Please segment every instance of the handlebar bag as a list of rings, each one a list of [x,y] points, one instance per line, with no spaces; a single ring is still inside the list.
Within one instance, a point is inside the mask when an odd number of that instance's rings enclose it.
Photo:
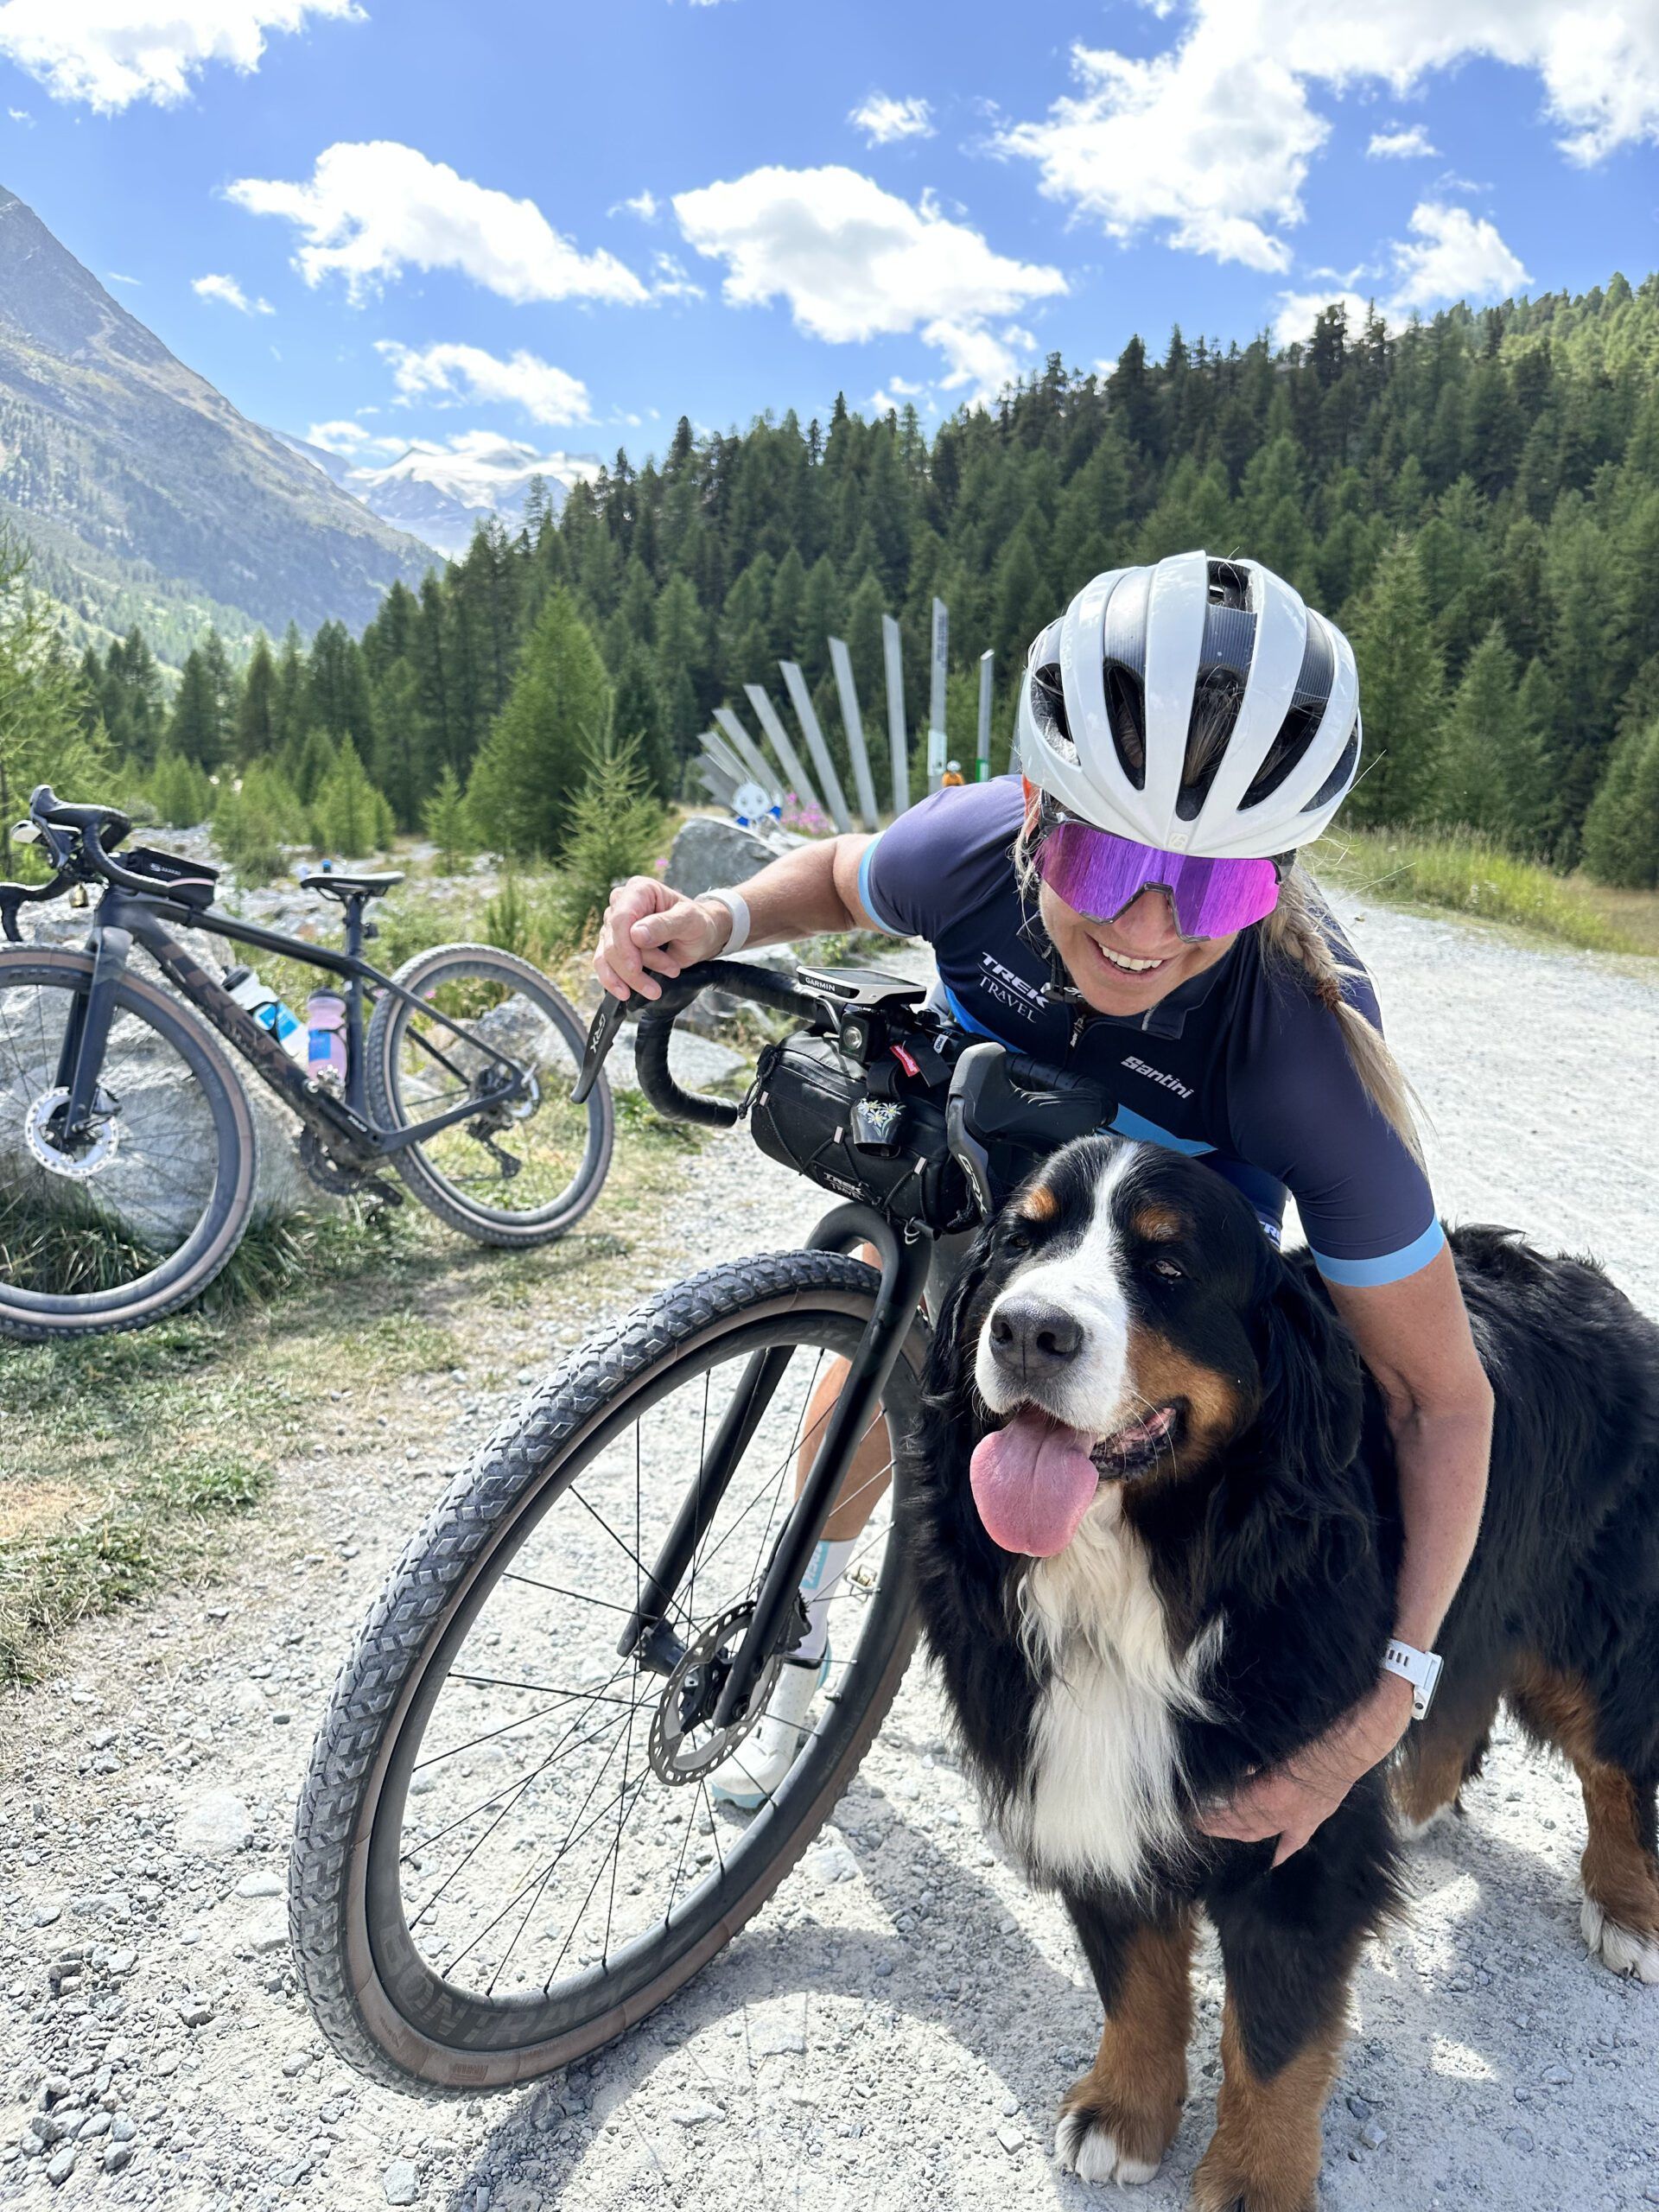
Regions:
[[[829,1037],[799,1033],[766,1048],[759,1061],[749,1106],[751,1130],[757,1145],[766,1154],[842,1197],[869,1204],[897,1224],[918,1223],[939,1234],[967,1225],[977,1217],[963,1173],[949,1151],[944,1112],[923,1096],[905,1096],[896,1148],[877,1153],[855,1141],[855,1110],[868,1096],[866,1071]]]
[[[219,874],[218,868],[155,848],[137,845],[120,855],[121,863],[134,872],[155,880],[158,891],[184,905],[205,908],[213,902]]]

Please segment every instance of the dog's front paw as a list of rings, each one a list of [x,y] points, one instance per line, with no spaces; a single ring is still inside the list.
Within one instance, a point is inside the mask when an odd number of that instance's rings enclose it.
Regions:
[[[1160,2157],[1149,2159],[1132,2155],[1120,2142],[1105,2117],[1086,2103],[1063,2110],[1057,2126],[1054,2153],[1059,2164],[1089,2183],[1113,2182],[1124,2186],[1152,2181],[1159,2169]]]
[[[1251,2175],[1212,2144],[1193,2175],[1190,2201],[1192,2212],[1317,2212],[1317,2191],[1306,2191],[1289,2175]]]
[[[1632,1977],[1649,1985],[1659,1984],[1659,1930],[1630,1927],[1609,1916],[1595,1901],[1586,1897],[1581,1905],[1581,1931],[1589,1953],[1617,1974]]]

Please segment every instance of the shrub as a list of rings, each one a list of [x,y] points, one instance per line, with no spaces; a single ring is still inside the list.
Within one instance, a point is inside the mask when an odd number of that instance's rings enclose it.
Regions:
[[[423,822],[428,836],[436,847],[438,857],[446,873],[454,873],[476,849],[475,833],[463,789],[452,767],[446,764],[436,785],[423,808]]]
[[[389,847],[396,830],[390,804],[371,782],[349,738],[341,741],[334,766],[319,789],[312,810],[313,836],[317,849],[347,859],[361,858]]]
[[[284,871],[288,861],[283,845],[305,842],[308,831],[306,811],[296,791],[274,764],[257,762],[249,767],[237,786],[226,780],[220,788],[213,817],[214,838],[220,852],[245,886],[268,882]]]
[[[572,812],[570,830],[555,876],[551,894],[551,918],[558,938],[570,944],[583,943],[595,927],[615,883],[631,874],[649,872],[664,841],[664,811],[651,792],[639,742],[607,735],[588,747],[587,773]]]
[[[206,822],[213,811],[215,794],[212,781],[198,765],[169,749],[160,753],[150,778],[148,796],[160,822],[168,827],[190,828]]]

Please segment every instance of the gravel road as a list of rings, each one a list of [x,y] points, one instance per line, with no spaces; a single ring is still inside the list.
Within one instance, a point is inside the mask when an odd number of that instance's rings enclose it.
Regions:
[[[690,1989],[620,2046],[554,2082],[493,2101],[427,2107],[365,2084],[325,2054],[288,1970],[282,1890],[291,1803],[326,1686],[372,1593],[441,1482],[501,1410],[460,1371],[435,1379],[423,1404],[284,1468],[276,1501],[248,1531],[234,1580],[88,1626],[69,1643],[61,1676],[5,1708],[0,1804],[0,2201],[194,2209],[424,2205],[456,2212],[639,2207],[962,2208],[968,2212],[1116,2201],[1058,2172],[1048,2153],[1058,2094],[1091,2060],[1099,2014],[1062,1915],[993,1858],[946,1745],[938,1695],[919,1663],[829,1834],[752,1927]],[[1324,2204],[1390,2212],[1525,2203],[1532,2212],[1599,2212],[1659,2202],[1659,1998],[1586,1963],[1575,1930],[1581,1810],[1567,1777],[1503,1737],[1463,1820],[1417,1847],[1415,1916],[1365,1957],[1357,2023],[1328,2118]],[[1659,1077],[1659,992],[1632,966],[1528,949],[1452,924],[1363,907],[1353,926],[1433,1122],[1437,1188],[1450,1216],[1511,1222],[1546,1242],[1599,1253],[1647,1310],[1659,1314],[1659,1181],[1651,1144]],[[734,1137],[712,1143],[649,1249],[641,1293],[709,1261],[793,1241],[817,1215],[816,1195]],[[1205,1959],[1188,2118],[1162,2173],[1138,2198],[1149,2212],[1177,2206],[1211,2126],[1220,1985]],[[527,1384],[561,1346],[504,1320]]]

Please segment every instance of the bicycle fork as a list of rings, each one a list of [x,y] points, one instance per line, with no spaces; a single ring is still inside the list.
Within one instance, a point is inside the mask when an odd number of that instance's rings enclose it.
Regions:
[[[901,1243],[888,1223],[871,1209],[855,1204],[836,1208],[808,1238],[809,1249],[848,1251],[873,1243],[882,1255],[881,1282],[875,1309],[849,1363],[849,1372],[798,1497],[775,1543],[755,1606],[710,1717],[713,1726],[726,1727],[745,1714],[756,1684],[772,1656],[797,1640],[797,1597],[804,1573],[860,1442],[869,1427],[919,1306],[931,1255],[931,1239]],[[666,1616],[673,1597],[787,1368],[793,1347],[776,1346],[752,1356],[618,1643],[619,1656],[632,1656],[650,1671],[669,1674],[683,1654]]]
[[[60,1124],[60,1141],[67,1148],[88,1135],[98,1100],[99,1083],[114,1013],[117,990],[128,966],[133,939],[125,929],[110,927],[99,931],[93,945],[94,969],[86,994],[73,996],[60,1050],[56,1088],[67,1092]]]

